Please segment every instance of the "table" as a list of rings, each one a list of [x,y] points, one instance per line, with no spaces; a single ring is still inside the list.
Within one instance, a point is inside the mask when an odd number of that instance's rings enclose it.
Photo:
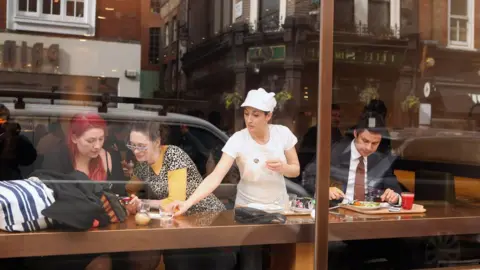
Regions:
[[[101,253],[133,251],[194,248],[272,244],[273,253],[280,256],[273,256],[274,269],[313,269],[314,220],[308,216],[289,217],[286,224],[258,225],[247,225],[234,223],[232,210],[216,214],[204,214],[178,218],[172,224],[162,224],[156,219],[148,226],[137,226],[132,216],[127,222],[85,232],[46,231],[31,233],[12,233],[0,232],[0,258],[93,253]],[[330,214],[329,241],[430,236],[450,234],[473,234],[480,233],[480,207],[462,204],[450,205],[425,202],[427,213],[420,215],[409,215],[401,216],[396,214],[372,217],[341,209],[336,214]]]

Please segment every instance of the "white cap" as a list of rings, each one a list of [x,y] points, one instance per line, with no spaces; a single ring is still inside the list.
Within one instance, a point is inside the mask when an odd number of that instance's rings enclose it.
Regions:
[[[249,91],[245,100],[241,106],[242,107],[252,107],[262,111],[269,112],[273,112],[274,109],[277,104],[275,97],[275,93],[272,92],[268,93],[262,87],[257,90],[254,89]]]

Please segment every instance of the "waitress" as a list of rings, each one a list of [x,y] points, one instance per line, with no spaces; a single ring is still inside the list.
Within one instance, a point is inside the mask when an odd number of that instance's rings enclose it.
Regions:
[[[245,102],[240,106],[244,108],[244,120],[247,128],[235,133],[227,142],[223,149],[222,157],[211,174],[207,176],[192,195],[185,201],[177,201],[169,205],[168,209],[178,209],[175,215],[180,215],[209,195],[218,187],[235,161],[239,167],[241,178],[237,187],[236,206],[245,206],[252,203],[285,205],[288,199],[284,177],[297,177],[300,173],[298,157],[294,146],[297,142],[295,135],[285,126],[269,124],[276,104],[275,93],[267,93],[263,88],[249,91]]]

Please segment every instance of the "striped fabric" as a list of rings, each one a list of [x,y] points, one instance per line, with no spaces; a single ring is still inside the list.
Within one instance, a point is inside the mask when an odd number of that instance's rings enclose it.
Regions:
[[[36,231],[48,228],[52,225],[52,221],[41,214],[42,211],[54,203],[53,191],[37,178],[33,177],[25,180],[0,181],[0,230],[12,232],[27,232]]]

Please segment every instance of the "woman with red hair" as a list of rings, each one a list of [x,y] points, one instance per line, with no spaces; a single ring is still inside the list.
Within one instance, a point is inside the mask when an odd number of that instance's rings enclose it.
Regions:
[[[71,120],[66,136],[65,144],[59,145],[58,149],[54,149],[45,156],[42,168],[63,173],[68,174],[74,171],[80,171],[86,175],[93,181],[120,181],[124,180],[124,175],[120,164],[113,163],[110,153],[103,148],[106,135],[106,130],[107,126],[105,120],[95,113],[76,114]],[[75,261],[75,269],[112,269],[112,263],[109,255],[96,254],[92,254],[87,256],[68,256],[54,257],[52,269],[62,269],[71,268],[72,261]],[[113,185],[112,191],[120,195],[126,195],[125,187],[125,183],[117,185]]]
[[[121,165],[113,162],[110,153],[103,148],[106,135],[106,130],[107,126],[105,120],[95,113],[83,113],[75,115],[71,120],[68,131],[66,133],[66,145],[60,145],[59,148],[54,150],[45,157],[42,168],[68,174],[76,170],[82,172],[94,181],[121,181],[125,179]],[[121,185],[114,185],[113,191],[120,195],[126,195],[125,184]]]

